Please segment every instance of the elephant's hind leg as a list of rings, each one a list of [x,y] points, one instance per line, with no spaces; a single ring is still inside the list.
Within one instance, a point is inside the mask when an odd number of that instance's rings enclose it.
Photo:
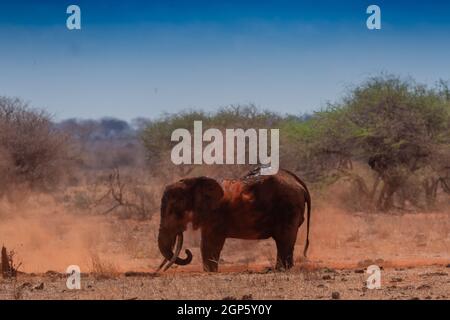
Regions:
[[[202,232],[201,247],[201,251],[203,263],[203,267],[204,271],[211,272],[218,272],[218,263],[220,258],[220,254],[222,249],[225,242],[225,237],[216,235],[218,234]]]
[[[296,242],[297,234],[298,229],[292,230],[285,229],[284,233],[273,236],[276,243],[277,249],[277,255],[276,270],[286,270],[292,268],[294,264],[294,258],[293,258],[295,242]]]

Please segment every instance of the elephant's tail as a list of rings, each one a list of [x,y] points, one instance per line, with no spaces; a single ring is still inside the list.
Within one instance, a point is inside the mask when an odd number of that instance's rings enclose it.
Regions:
[[[310,193],[306,185],[298,176],[291,172],[287,170],[283,170],[286,172],[294,178],[304,189],[306,193],[305,195],[305,199],[308,207],[307,212],[307,232],[305,245],[303,254],[305,258],[307,255],[307,251],[309,247],[309,233],[310,227],[311,207],[311,198]]]

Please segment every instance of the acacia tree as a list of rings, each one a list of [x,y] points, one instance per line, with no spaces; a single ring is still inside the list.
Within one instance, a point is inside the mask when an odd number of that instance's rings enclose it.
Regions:
[[[435,198],[438,181],[442,181],[439,174],[445,161],[444,151],[450,147],[449,135],[450,107],[448,91],[439,87],[430,89],[422,85],[417,85],[411,80],[405,80],[392,76],[373,77],[354,89],[339,104],[331,105],[324,111],[316,113],[308,125],[311,132],[306,140],[310,156],[307,162],[321,165],[317,169],[322,172],[328,172],[332,169],[351,169],[353,160],[362,161],[368,164],[377,176],[375,183],[367,192],[372,198],[377,194],[375,204],[380,209],[386,211],[393,207],[394,194],[405,197],[405,189],[418,185],[424,187],[428,205],[432,205]],[[422,182],[412,181],[412,177],[416,178]],[[408,198],[412,201],[418,203],[412,196]],[[381,188],[377,193],[377,188]]]

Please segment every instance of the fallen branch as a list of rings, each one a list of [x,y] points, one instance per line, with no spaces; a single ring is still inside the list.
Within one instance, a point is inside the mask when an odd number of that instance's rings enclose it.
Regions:
[[[113,173],[110,174],[107,184],[108,191],[106,193],[100,200],[106,199],[109,195],[115,203],[108,209],[101,214],[107,214],[121,207],[126,209],[129,212],[136,214],[142,218],[146,216],[147,212],[149,211],[146,205],[145,200],[146,195],[137,193],[137,190],[134,190],[134,196],[135,200],[139,201],[139,205],[126,199],[125,194],[126,184],[121,179],[120,173],[118,169],[115,169]],[[128,196],[131,194],[128,192]]]

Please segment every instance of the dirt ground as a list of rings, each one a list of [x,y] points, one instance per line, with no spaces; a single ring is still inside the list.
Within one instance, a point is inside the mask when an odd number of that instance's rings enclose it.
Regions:
[[[108,278],[104,278],[92,275],[83,275],[81,281],[82,290],[67,290],[66,285],[66,275],[54,273],[35,275],[21,275],[15,280],[0,280],[0,299],[7,299],[238,299],[399,299],[450,299],[450,268],[443,266],[433,266],[431,267],[399,268],[390,268],[382,270],[381,289],[368,290],[364,284],[368,275],[361,269],[353,269],[339,270],[331,269],[303,270],[299,269],[287,272],[274,272],[270,271],[256,272],[224,272],[216,274],[177,272],[162,274],[146,273],[140,274],[127,273]]]

